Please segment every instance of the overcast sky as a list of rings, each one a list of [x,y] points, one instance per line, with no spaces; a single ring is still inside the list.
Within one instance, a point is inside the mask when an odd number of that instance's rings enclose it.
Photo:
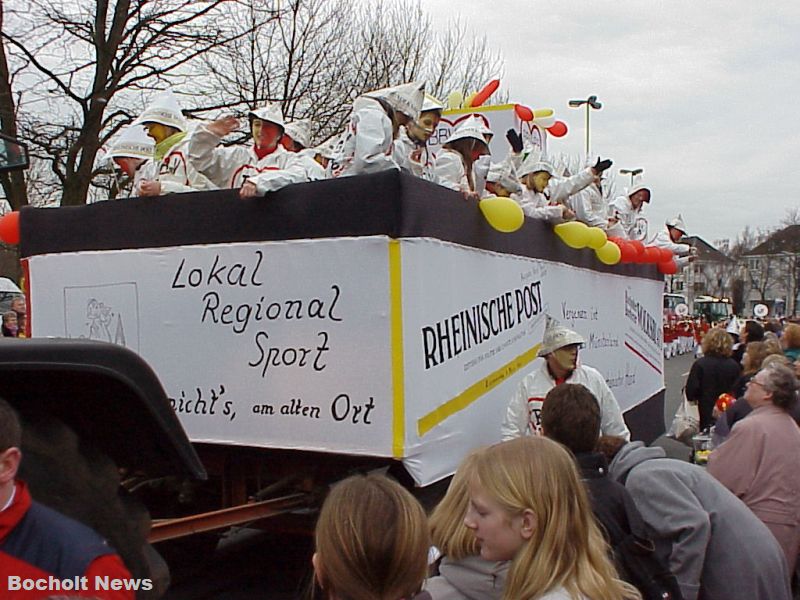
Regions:
[[[585,109],[568,109],[567,100],[596,94],[604,107],[591,113],[591,151],[614,159],[614,168],[645,168],[644,178],[653,190],[652,202],[645,210],[654,227],[680,211],[690,231],[710,241],[735,236],[746,225],[769,228],[777,226],[788,207],[799,207],[800,158],[800,3],[793,0],[757,2],[738,0],[676,0],[665,2],[638,0],[421,0],[436,25],[458,14],[474,32],[484,33],[502,53],[506,65],[501,85],[510,92],[510,101],[556,110],[556,117],[569,125],[567,137],[551,141],[550,150],[574,155],[583,154]]]

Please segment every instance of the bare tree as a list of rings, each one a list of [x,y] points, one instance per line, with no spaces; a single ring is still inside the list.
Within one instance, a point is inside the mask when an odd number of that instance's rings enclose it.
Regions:
[[[785,213],[780,223],[782,226],[786,227],[794,225],[800,225],[800,207],[790,207],[785,210]]]
[[[354,3],[343,0],[287,0],[278,20],[264,23],[259,0],[248,0],[232,10],[228,20],[235,31],[251,30],[229,48],[216,48],[202,58],[210,77],[201,78],[197,85],[204,104],[193,112],[211,114],[223,108],[241,113],[265,102],[279,102],[287,119],[310,119],[314,124],[314,138],[319,141],[343,130],[352,100],[368,90],[412,80],[426,80],[431,93],[441,96],[453,90],[474,91],[502,73],[502,61],[497,53],[489,49],[486,38],[472,38],[460,22],[437,33],[418,0],[380,0],[368,4]]]
[[[131,121],[132,107],[142,104],[133,92],[162,85],[189,75],[192,62],[207,51],[244,34],[240,31],[232,35],[216,25],[221,6],[237,3],[220,0],[24,0],[4,3],[8,10],[0,32],[6,66],[0,61],[0,95],[9,90],[2,98],[3,127],[10,110],[14,116],[19,137],[29,143],[32,157],[48,162],[61,191],[60,202],[64,205],[83,204],[86,200],[98,150],[121,127]],[[27,198],[3,179],[4,187],[15,208],[27,202]]]

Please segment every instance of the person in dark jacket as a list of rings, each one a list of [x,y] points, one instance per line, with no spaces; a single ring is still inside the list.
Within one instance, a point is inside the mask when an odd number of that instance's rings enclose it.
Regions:
[[[739,343],[732,353],[732,357],[737,363],[741,363],[743,357],[748,343],[759,341],[763,341],[765,332],[764,327],[756,321],[752,320],[747,320],[740,332],[739,339]]]
[[[720,394],[729,392],[740,374],[740,365],[731,358],[732,348],[732,340],[725,330],[718,328],[712,328],[704,336],[702,342],[703,356],[695,361],[690,370],[685,389],[687,401],[698,403],[701,431],[715,424],[712,413],[717,399]]]
[[[15,478],[21,459],[21,425],[14,409],[5,401],[0,398],[0,598],[13,598],[37,600],[51,596],[86,596],[103,600],[134,600],[135,593],[127,586],[135,582],[144,590],[152,589],[152,581],[147,579],[134,582],[121,559],[102,537],[88,527],[32,500],[25,483]]]

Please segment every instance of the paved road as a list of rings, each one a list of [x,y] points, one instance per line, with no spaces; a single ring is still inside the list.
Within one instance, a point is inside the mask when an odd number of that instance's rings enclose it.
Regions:
[[[694,360],[693,354],[688,353],[683,355],[677,356],[665,361],[665,382],[666,390],[664,414],[665,424],[666,429],[668,430],[682,397],[682,390],[685,383],[688,372]]]

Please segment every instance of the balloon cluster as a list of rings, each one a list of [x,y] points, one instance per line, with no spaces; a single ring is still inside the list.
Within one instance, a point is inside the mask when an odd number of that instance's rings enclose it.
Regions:
[[[533,122],[546,130],[555,137],[562,137],[567,134],[568,129],[565,123],[555,119],[553,109],[548,108],[532,110],[530,108],[520,104],[515,104],[515,113],[520,120],[524,122]]]
[[[564,243],[573,248],[578,249],[589,247],[594,250],[598,260],[608,265],[613,265],[620,262],[621,256],[619,247],[608,240],[605,232],[600,227],[591,227],[579,221],[573,221],[555,225],[554,231]]]
[[[519,204],[510,198],[504,197],[492,196],[480,200],[479,207],[487,221],[494,229],[504,233],[509,233],[517,230],[524,224],[524,214]]]
[[[628,240],[616,238],[610,238],[610,242],[618,246],[621,257],[620,263],[644,263],[657,264],[659,272],[663,274],[675,274],[678,270],[677,264],[674,259],[673,254],[669,249],[652,246],[645,246],[640,240]]]
[[[19,212],[16,211],[5,214],[0,220],[0,241],[10,244],[18,244],[20,239],[19,224]]]

